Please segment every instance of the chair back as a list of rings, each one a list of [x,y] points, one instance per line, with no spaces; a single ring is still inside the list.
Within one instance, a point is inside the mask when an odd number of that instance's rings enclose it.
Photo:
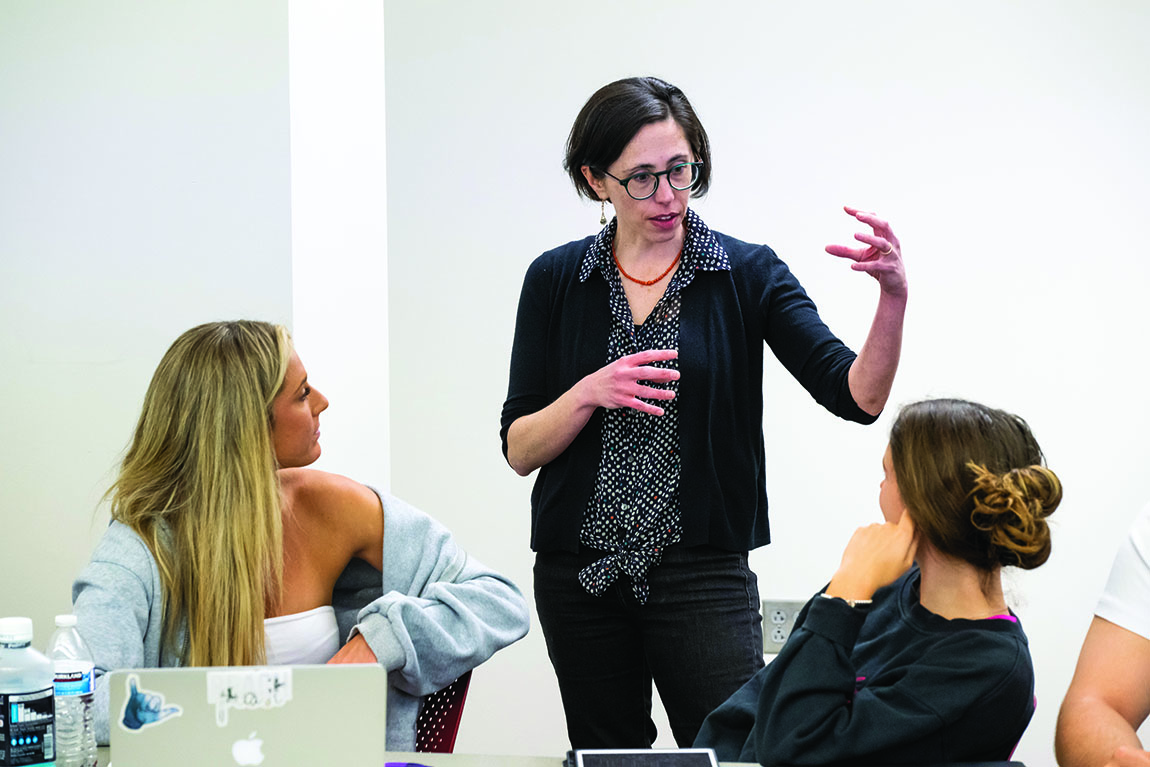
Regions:
[[[427,753],[452,753],[472,673],[470,669],[446,687],[424,698],[416,724],[416,751]]]

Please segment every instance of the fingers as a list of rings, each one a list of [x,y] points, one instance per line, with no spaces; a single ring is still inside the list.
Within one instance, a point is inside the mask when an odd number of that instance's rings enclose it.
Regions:
[[[871,227],[874,233],[859,233],[855,235],[855,239],[868,245],[867,249],[849,249],[842,246],[834,246],[838,251],[832,251],[830,246],[826,249],[833,254],[853,258],[860,260],[868,255],[872,256],[876,254],[887,256],[893,250],[899,249],[900,245],[891,228],[889,222],[873,213],[865,212],[850,206],[844,206],[844,210],[859,221]]]
[[[855,237],[868,244],[866,248],[853,248],[841,245],[829,245],[825,247],[825,252],[838,257],[851,259],[856,262],[851,268],[857,271],[871,271],[877,267],[893,268],[893,265],[887,257],[897,253],[893,245],[884,239],[856,233]],[[870,239],[880,243],[875,245],[870,244]]]
[[[900,242],[891,229],[888,222],[874,214],[848,206],[843,206],[846,212],[872,228],[873,232],[859,232],[854,235],[854,239],[866,247],[854,247],[834,244],[825,246],[826,252],[837,257],[849,259],[856,262],[850,265],[853,271],[865,272],[878,281],[883,295],[899,298],[906,298],[906,276],[902,258]]]
[[[888,255],[894,247],[887,239],[872,234],[862,233],[856,233],[854,236],[856,240],[865,243],[876,250],[881,255]]]
[[[674,369],[662,368],[644,366],[635,368],[632,371],[637,374],[636,379],[637,382],[647,381],[657,383],[664,383],[678,380],[681,377],[679,371]]]
[[[840,588],[851,588],[853,598],[867,598],[878,588],[894,581],[912,565],[917,548],[914,523],[905,512],[897,523],[874,523],[858,528],[852,536],[843,554],[841,565],[835,577]],[[835,596],[844,596],[835,591]]]
[[[661,416],[665,414],[665,410],[657,405],[646,400],[668,401],[673,400],[676,395],[675,391],[648,386],[640,386],[629,400],[622,402],[620,406],[630,408],[650,415]]]
[[[678,358],[678,351],[674,349],[662,349],[660,350],[648,350],[621,357],[620,360],[636,365],[646,365],[652,362],[669,360]]]
[[[661,416],[665,411],[658,406],[643,400],[673,400],[676,395],[674,389],[664,388],[657,385],[672,383],[680,379],[680,373],[676,368],[656,366],[651,363],[676,359],[678,350],[665,349],[646,351],[624,356],[606,366],[602,371],[601,379],[603,386],[600,404],[611,409],[626,407],[652,415]]]
[[[870,212],[866,212],[849,206],[844,206],[844,210],[850,215],[854,217],[861,222],[866,224],[877,230],[890,231],[889,223],[875,214]]]
[[[671,390],[639,385],[634,391],[617,395],[613,403],[607,406],[610,409],[627,408],[651,415],[660,416],[665,414],[664,409],[653,403],[645,400],[669,401],[675,399],[676,393]]]
[[[871,248],[852,248],[848,246],[838,245],[827,245],[824,250],[829,254],[844,258],[848,258],[857,262],[862,262],[871,250]]]
[[[856,261],[878,261],[883,257],[889,256],[894,253],[897,246],[897,240],[891,235],[884,237],[866,233],[855,233],[854,238],[858,241],[864,243],[867,247],[859,248],[853,248],[848,246],[831,244],[824,247],[827,253],[841,257],[850,258]]]
[[[628,379],[638,381],[647,381],[662,383],[677,380],[680,375],[677,369],[670,367],[660,367],[651,365],[651,363],[676,359],[679,351],[673,350],[649,350],[621,357],[608,367],[613,367]]]
[[[637,398],[632,401],[633,402],[625,406],[637,411],[654,416],[661,416],[665,414],[665,410],[658,406]]]
[[[623,402],[623,406],[651,415],[660,416],[665,414],[664,408],[644,400],[659,400],[666,401],[673,400],[676,394],[673,390],[641,385],[641,383],[630,402]],[[672,380],[678,379],[677,375]]]
[[[674,399],[676,395],[673,390],[648,386],[640,385],[634,396],[645,399],[668,400]]]

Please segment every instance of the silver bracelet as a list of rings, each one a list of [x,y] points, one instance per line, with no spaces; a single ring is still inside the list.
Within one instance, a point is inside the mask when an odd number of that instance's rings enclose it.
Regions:
[[[828,599],[844,601],[848,606],[852,608],[871,605],[873,601],[872,599],[847,599],[830,595],[822,591],[818,596]]]

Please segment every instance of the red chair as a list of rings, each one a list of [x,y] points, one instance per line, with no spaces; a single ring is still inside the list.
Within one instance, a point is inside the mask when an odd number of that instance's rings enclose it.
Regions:
[[[467,671],[448,686],[424,698],[422,706],[416,722],[416,752],[435,753],[452,753],[471,677],[471,671]]]

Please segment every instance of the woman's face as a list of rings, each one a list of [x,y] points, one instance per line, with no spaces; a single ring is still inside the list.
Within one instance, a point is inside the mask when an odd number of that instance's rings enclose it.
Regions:
[[[319,414],[326,409],[329,403],[326,397],[307,382],[307,374],[297,354],[293,351],[288,366],[283,386],[273,401],[272,407],[273,419],[272,436],[276,459],[280,468],[290,468],[306,466],[318,459],[321,453],[319,442]]]
[[[678,236],[687,210],[690,191],[673,189],[665,176],[659,177],[657,189],[651,197],[643,200],[634,200],[619,182],[607,176],[596,178],[587,165],[582,170],[589,183],[602,199],[608,199],[615,209],[620,234],[626,239],[656,243],[673,239]],[[696,161],[682,129],[672,117],[660,122],[647,124],[634,136],[617,159],[605,170],[618,179],[625,180],[639,172],[661,172],[681,163]]]
[[[885,522],[897,523],[905,512],[905,508],[899,490],[893,466],[890,448],[888,444],[883,457],[882,464],[884,477],[880,484],[880,492],[879,501]]]

